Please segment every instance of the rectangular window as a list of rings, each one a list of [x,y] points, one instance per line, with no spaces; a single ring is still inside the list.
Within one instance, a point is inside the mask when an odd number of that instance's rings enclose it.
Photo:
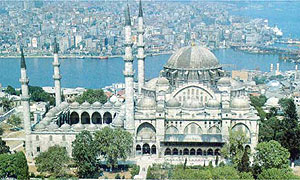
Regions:
[[[37,147],[37,152],[40,152],[40,147]]]

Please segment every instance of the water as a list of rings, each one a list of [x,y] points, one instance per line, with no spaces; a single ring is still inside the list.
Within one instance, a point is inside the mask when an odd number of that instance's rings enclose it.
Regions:
[[[124,68],[124,63],[122,58],[111,58],[107,60],[87,59],[60,59],[61,64],[60,69],[62,76],[62,87],[70,87],[101,88],[116,83],[124,82],[123,70]],[[271,62],[275,65],[278,61],[278,55],[261,55],[249,54],[238,51],[235,51],[231,49],[215,50],[214,53],[221,64],[235,64],[237,67],[225,67],[226,70],[239,69],[251,69],[253,70],[258,69],[262,71],[269,71]],[[49,58],[40,59],[26,58],[28,75],[30,80],[30,85],[41,86],[53,86],[53,68],[52,63],[53,59]],[[20,87],[19,79],[20,77],[20,60],[19,59],[0,59],[0,83],[4,86],[11,85],[14,87]],[[157,77],[170,56],[171,55],[160,55],[146,58],[145,68],[146,78],[149,79]],[[294,64],[280,61],[280,70],[289,70],[294,69]],[[137,62],[135,59],[134,63],[135,75],[137,74]]]

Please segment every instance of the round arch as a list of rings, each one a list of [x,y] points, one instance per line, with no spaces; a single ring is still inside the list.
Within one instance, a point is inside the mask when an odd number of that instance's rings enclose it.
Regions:
[[[190,155],[196,155],[196,153],[195,149],[192,148],[190,151]]]
[[[218,156],[222,155],[220,153],[220,149],[215,149],[214,155]]]
[[[213,91],[210,90],[200,86],[194,85],[189,85],[185,86],[177,90],[176,89],[172,96],[174,97],[179,96],[177,95],[184,91],[190,88],[193,88],[198,89],[204,92],[210,96],[210,98],[215,98],[214,95]]]
[[[217,126],[213,126],[209,128],[207,132],[209,133],[207,134],[220,134],[221,132],[221,131]]]
[[[212,149],[208,149],[207,151],[207,155],[211,155],[212,157],[213,154],[213,150]]]
[[[87,112],[83,112],[81,115],[81,123],[84,124],[90,124],[90,116]]]
[[[166,130],[165,134],[179,134],[179,133],[178,129],[174,126],[169,126]]]
[[[145,143],[143,146],[143,154],[150,154],[150,148],[149,144]]]
[[[174,148],[172,152],[173,155],[178,155],[178,149],[176,148]]]
[[[184,134],[202,134],[202,129],[198,124],[194,123],[191,123],[187,125],[184,129]]]
[[[75,124],[79,123],[79,117],[78,113],[74,111],[74,112],[71,113],[70,118],[70,124],[73,125],[71,124]]]
[[[154,140],[154,138],[155,140],[156,130],[152,124],[148,123],[142,123],[137,129],[137,138],[140,139]]]
[[[153,144],[151,147],[151,154],[156,154],[156,146]]]
[[[112,123],[112,116],[110,112],[105,112],[103,116],[103,123],[109,124]]]
[[[197,150],[197,155],[202,155],[202,149],[200,148],[198,149]]]
[[[246,135],[246,137],[250,138],[251,137],[250,134],[250,130],[247,125],[246,125],[242,123],[238,123],[236,124],[232,127],[233,132],[234,131],[241,131],[245,133]]]
[[[165,155],[171,155],[171,151],[170,148],[167,148],[165,151]]]
[[[189,151],[186,147],[183,151],[183,155],[189,155]]]
[[[141,151],[141,146],[140,145],[136,145],[136,151],[138,151],[136,152]]]
[[[95,111],[92,115],[92,123],[95,124],[102,124],[102,119],[100,113],[96,112]]]

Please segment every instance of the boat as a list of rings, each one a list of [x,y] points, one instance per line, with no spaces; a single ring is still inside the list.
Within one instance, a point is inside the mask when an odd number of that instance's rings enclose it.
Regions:
[[[108,59],[108,56],[99,56],[99,59],[104,60]]]

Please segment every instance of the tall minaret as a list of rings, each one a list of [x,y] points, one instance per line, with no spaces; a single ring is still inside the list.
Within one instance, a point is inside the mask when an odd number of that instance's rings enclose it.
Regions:
[[[53,60],[54,73],[53,77],[55,86],[55,94],[56,106],[58,106],[61,102],[61,82],[60,84],[61,77],[59,68],[60,64],[58,58],[58,49],[59,51],[58,43],[56,41],[56,37],[54,40],[54,62]]]
[[[144,46],[144,39],[143,35],[144,35],[143,13],[141,0],[139,2],[139,7],[138,24],[138,41],[137,45],[138,49],[138,53],[137,57],[138,61],[138,90],[139,94],[141,93],[141,89],[144,85],[145,77],[145,63]]]
[[[21,96],[21,102],[23,109],[24,128],[25,134],[25,147],[26,155],[29,159],[31,156],[31,143],[30,139],[31,129],[30,110],[30,104],[29,99],[30,99],[29,95],[29,91],[28,86],[29,80],[27,76],[25,59],[24,57],[23,48],[21,48],[21,76],[20,80],[22,93]]]
[[[126,120],[125,129],[129,130],[130,132],[134,133],[135,126],[134,123],[134,81],[133,60],[132,50],[131,23],[129,8],[128,4],[127,3],[127,8],[125,11],[125,29],[124,27],[125,35],[125,52],[124,61],[125,65],[124,69],[125,85],[125,94],[126,116]]]

